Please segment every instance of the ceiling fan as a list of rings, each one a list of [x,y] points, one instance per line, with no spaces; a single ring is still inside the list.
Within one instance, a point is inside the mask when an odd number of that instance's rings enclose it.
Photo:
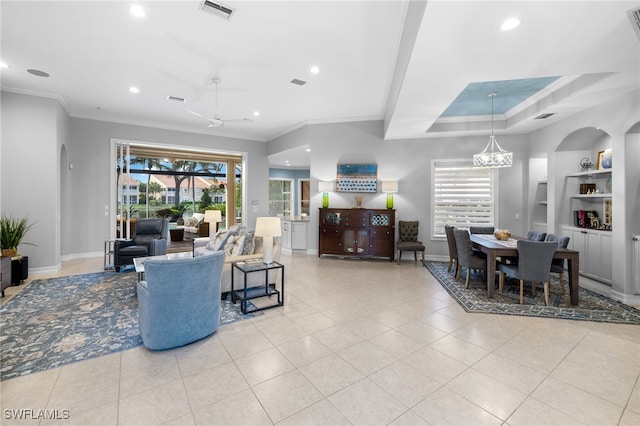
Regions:
[[[208,119],[209,123],[208,128],[215,128],[222,127],[224,124],[234,122],[253,122],[253,120],[249,118],[231,119],[224,119],[220,117],[218,110],[218,86],[221,82],[221,78],[215,77],[211,79],[215,86],[215,109],[213,118],[205,117],[201,114],[197,112],[189,110],[188,112],[202,118]]]

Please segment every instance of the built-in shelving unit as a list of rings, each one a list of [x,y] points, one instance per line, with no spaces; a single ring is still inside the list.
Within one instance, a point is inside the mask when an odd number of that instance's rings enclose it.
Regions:
[[[584,227],[579,227],[575,217],[572,226],[561,226],[561,234],[570,237],[569,247],[580,251],[580,273],[585,276],[611,285],[612,269],[611,206],[612,196],[612,189],[611,185],[612,169],[601,169],[567,174],[567,184],[566,188],[570,204],[571,212],[583,210],[596,212],[599,225],[598,229],[594,229],[588,219],[584,222]],[[586,187],[591,193],[583,193]],[[580,185],[589,185],[584,188]]]

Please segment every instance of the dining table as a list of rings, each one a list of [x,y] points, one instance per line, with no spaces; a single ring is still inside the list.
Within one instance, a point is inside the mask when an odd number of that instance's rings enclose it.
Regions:
[[[487,297],[492,299],[495,288],[495,282],[496,262],[499,257],[518,257],[517,244],[518,240],[527,239],[523,237],[513,236],[506,240],[500,240],[491,234],[471,234],[470,237],[474,247],[483,253],[487,255]],[[558,248],[554,254],[554,259],[567,259],[570,300],[571,305],[579,305],[579,251],[566,248]]]

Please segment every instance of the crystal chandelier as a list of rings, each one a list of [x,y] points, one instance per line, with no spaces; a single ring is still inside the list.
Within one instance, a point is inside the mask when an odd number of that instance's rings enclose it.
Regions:
[[[494,114],[494,104],[493,100],[497,93],[492,93],[488,95],[491,97],[491,134],[489,142],[483,151],[473,156],[473,163],[474,167],[489,167],[493,168],[510,167],[513,165],[513,153],[502,149],[495,138],[493,125],[494,120],[493,116]]]

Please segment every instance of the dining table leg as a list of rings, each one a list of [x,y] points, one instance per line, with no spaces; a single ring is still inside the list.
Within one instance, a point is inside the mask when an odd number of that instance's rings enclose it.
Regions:
[[[569,284],[570,292],[570,301],[571,305],[579,305],[579,263],[578,256],[572,256],[567,259],[568,265]]]

